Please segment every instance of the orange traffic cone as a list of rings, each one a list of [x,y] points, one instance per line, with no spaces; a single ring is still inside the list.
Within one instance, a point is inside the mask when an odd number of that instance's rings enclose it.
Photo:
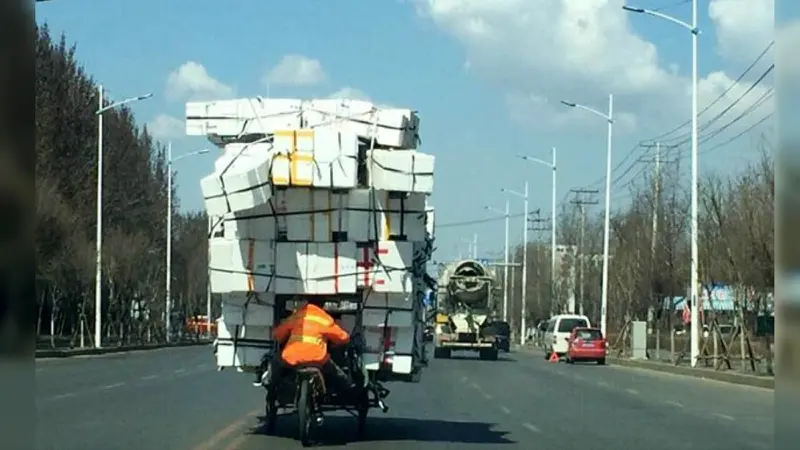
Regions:
[[[558,354],[556,352],[552,352],[549,359],[547,360],[550,362],[554,362],[556,363],[560,361]]]

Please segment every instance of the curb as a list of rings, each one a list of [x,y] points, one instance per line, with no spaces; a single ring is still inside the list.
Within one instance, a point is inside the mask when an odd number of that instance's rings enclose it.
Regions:
[[[679,366],[675,366],[671,364],[658,363],[642,360],[621,359],[609,356],[608,360],[613,364],[619,366],[632,367],[661,372],[729,383],[734,384],[757,387],[774,390],[775,382],[774,377],[751,375],[734,372],[726,371],[725,372]]]
[[[173,343],[147,344],[128,346],[121,346],[102,348],[56,349],[35,350],[35,359],[54,358],[67,358],[77,356],[101,355],[137,351],[143,351],[167,348],[173,348],[205,345],[209,345],[214,341],[210,340],[203,340],[199,341],[194,341]]]
[[[711,380],[733,384],[756,387],[774,390],[775,382],[774,377],[752,375],[729,371],[717,371],[701,369],[649,361],[650,360],[635,360],[615,357],[608,355],[607,360],[610,365],[614,365],[622,367],[631,367],[671,374],[703,379]],[[543,353],[540,348],[531,346],[526,348],[524,346],[521,350],[531,353]]]

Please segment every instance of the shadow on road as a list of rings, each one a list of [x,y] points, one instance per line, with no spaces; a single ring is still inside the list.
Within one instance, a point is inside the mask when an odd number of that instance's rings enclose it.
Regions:
[[[509,355],[503,355],[499,356],[497,360],[493,361],[485,361],[481,360],[478,356],[474,356],[467,354],[466,355],[452,356],[448,359],[459,361],[474,361],[478,363],[489,364],[497,362],[517,362],[515,358],[514,358]],[[435,361],[441,361],[440,359]]]
[[[495,424],[476,422],[458,422],[442,420],[383,417],[368,417],[366,435],[360,439],[356,435],[356,419],[351,416],[334,416],[330,415],[325,417],[325,422],[317,432],[318,446],[339,446],[355,442],[387,442],[392,441],[457,443],[470,444],[508,444],[517,443],[505,437],[509,432],[494,430]],[[293,413],[279,416],[274,437],[286,438],[294,440],[297,436],[297,418]],[[264,418],[259,417],[260,425],[249,431],[253,435],[262,435],[266,438],[263,422]]]

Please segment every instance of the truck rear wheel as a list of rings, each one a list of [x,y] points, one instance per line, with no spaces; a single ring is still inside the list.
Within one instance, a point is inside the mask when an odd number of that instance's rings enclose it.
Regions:
[[[498,353],[499,353],[497,348],[490,348],[488,349],[481,349],[480,352],[480,359],[485,360],[489,360],[493,361],[498,359]]]
[[[434,358],[437,359],[449,359],[451,356],[451,349],[447,348],[436,347],[438,348],[434,348]]]

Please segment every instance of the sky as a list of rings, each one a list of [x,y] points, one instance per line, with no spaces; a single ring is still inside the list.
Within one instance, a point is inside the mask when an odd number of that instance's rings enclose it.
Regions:
[[[509,200],[512,214],[522,213],[523,201],[500,190],[522,191],[528,181],[530,209],[548,217],[551,210],[551,168],[520,159],[519,154],[549,161],[552,147],[557,149],[557,196],[560,205],[574,188],[601,189],[595,213],[602,211],[608,121],[585,110],[562,106],[563,99],[606,113],[613,93],[612,210],[626,206],[632,183],[641,183],[652,169],[652,150],[636,145],[673,130],[691,118],[691,32],[660,18],[622,11],[623,0],[342,0],[324,2],[307,0],[136,0],[59,0],[36,4],[37,21],[77,45],[77,57],[113,100],[152,92],[154,97],[131,105],[140,125],[146,124],[159,140],[172,143],[174,156],[211,146],[203,137],[184,137],[183,113],[185,101],[257,96],[310,98],[329,97],[356,98],[420,111],[422,144],[419,150],[436,156],[435,191],[431,199],[436,208],[438,261],[467,253],[467,242],[477,235],[478,257],[495,257],[503,250],[504,217],[485,208],[502,211]],[[772,73],[754,85],[776,58],[791,51],[780,40],[739,82],[735,82],[769,45],[777,31],[800,41],[800,2],[783,1],[777,11],[772,0],[699,0],[699,107],[701,127],[700,174],[733,173],[759,157],[755,143],[774,134],[771,114],[777,106],[770,92],[776,78]],[[177,190],[182,211],[203,209],[199,180],[212,171],[217,151],[175,162]],[[639,0],[628,5],[657,10],[687,23],[692,21],[690,0]],[[660,138],[689,167],[688,125]],[[522,241],[522,217],[512,219],[511,244]],[[782,65],[779,78],[791,73],[800,75],[800,63]],[[497,220],[446,226],[492,218]]]

